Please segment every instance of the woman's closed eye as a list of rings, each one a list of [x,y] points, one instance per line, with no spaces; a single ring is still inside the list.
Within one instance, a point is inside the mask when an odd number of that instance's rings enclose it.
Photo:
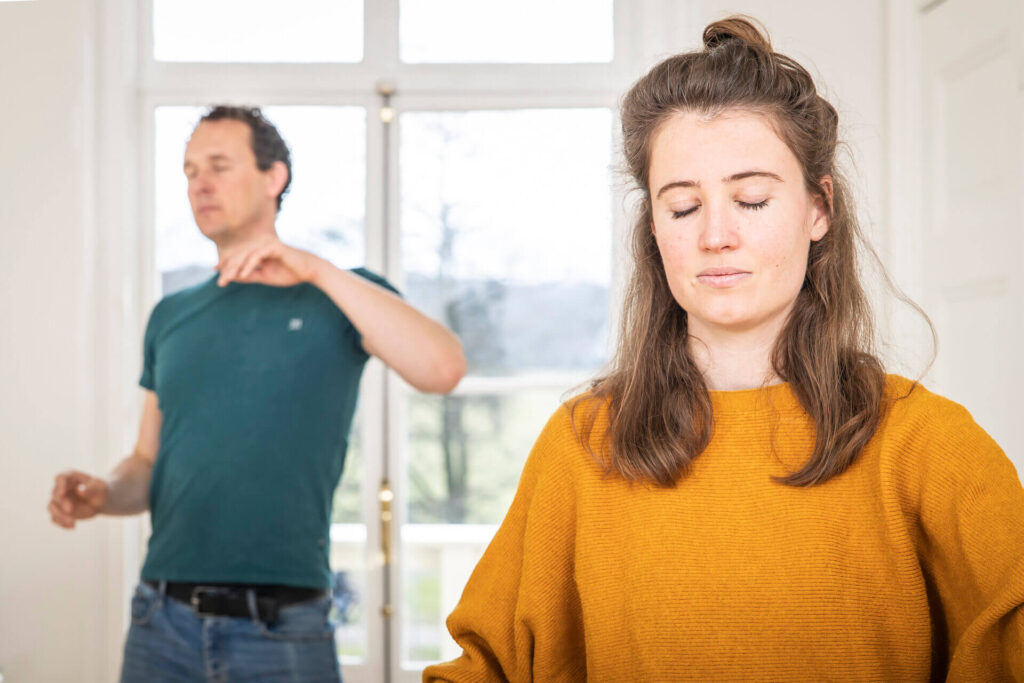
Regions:
[[[740,200],[735,200],[735,202],[740,208],[751,211],[756,211],[765,208],[769,202],[769,197],[757,202],[748,202]],[[681,219],[694,213],[702,205],[698,204],[689,208],[674,210],[671,213],[673,219]]]
[[[672,218],[677,219],[682,218],[691,214],[695,212],[699,207],[699,205],[695,205],[695,206],[685,209],[676,210],[672,211]]]
[[[746,202],[737,200],[737,204],[742,208],[755,211],[764,208],[768,205],[769,200],[767,198],[758,202]]]

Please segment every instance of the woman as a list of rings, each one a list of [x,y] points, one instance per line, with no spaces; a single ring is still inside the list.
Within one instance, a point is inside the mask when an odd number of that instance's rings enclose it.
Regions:
[[[460,681],[693,680],[990,680],[1024,676],[1024,496],[1013,465],[963,408],[897,376],[887,376],[871,348],[872,324],[854,259],[858,229],[848,191],[836,168],[837,115],[799,63],[773,52],[766,38],[749,21],[734,17],[706,27],[703,51],[671,57],[638,81],[623,101],[624,154],[643,198],[633,235],[635,266],[613,369],[552,417],[531,453],[509,513],[474,573],[447,625],[465,652],[457,661],[428,668],[423,679]]]

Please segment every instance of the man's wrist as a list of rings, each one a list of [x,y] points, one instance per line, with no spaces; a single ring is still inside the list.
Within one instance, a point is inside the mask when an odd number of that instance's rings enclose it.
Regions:
[[[312,258],[312,265],[307,283],[322,289],[326,278],[332,270],[339,270],[331,262],[313,254],[309,254]]]
[[[101,477],[99,481],[102,491],[102,496],[100,504],[97,507],[97,514],[109,514],[109,507],[111,499],[110,493],[112,489],[112,482],[110,477]]]

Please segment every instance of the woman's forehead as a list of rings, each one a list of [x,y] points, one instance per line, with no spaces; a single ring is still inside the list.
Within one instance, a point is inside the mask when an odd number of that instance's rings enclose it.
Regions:
[[[784,177],[801,173],[798,161],[777,132],[770,117],[759,113],[729,110],[712,116],[691,112],[681,112],[674,114],[661,124],[651,140],[650,177],[652,185],[670,175],[694,176],[679,179],[702,183],[723,182],[737,175],[754,170],[765,171]]]

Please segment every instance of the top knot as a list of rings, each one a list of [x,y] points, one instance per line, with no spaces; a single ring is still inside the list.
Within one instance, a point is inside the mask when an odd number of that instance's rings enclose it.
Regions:
[[[706,52],[729,41],[736,40],[741,41],[751,48],[770,54],[773,52],[767,32],[752,18],[740,15],[734,15],[712,23],[705,28],[703,35],[703,43]]]

